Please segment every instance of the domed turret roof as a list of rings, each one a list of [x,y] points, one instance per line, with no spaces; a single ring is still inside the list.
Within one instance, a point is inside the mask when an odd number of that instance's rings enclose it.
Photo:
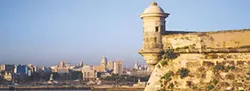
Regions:
[[[148,8],[147,7],[143,13],[164,13],[164,10],[162,8],[158,6],[156,2],[153,2]]]

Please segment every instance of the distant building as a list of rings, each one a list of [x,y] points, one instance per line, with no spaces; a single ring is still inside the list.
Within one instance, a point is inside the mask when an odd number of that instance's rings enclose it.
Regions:
[[[141,70],[148,70],[148,66],[146,65],[142,65],[138,68]]]
[[[107,65],[107,59],[104,55],[101,61],[101,66],[102,66],[106,67]]]
[[[51,72],[51,68],[45,67],[41,67],[41,70],[46,73],[47,73]]]
[[[58,70],[58,66],[52,66],[50,67],[52,72],[57,72]]]
[[[132,71],[127,71],[127,74],[131,76],[142,77],[148,76],[152,73],[150,72],[149,72],[146,70],[130,70]]]
[[[84,65],[82,69],[83,79],[84,81],[95,80],[97,77],[97,72],[89,65]]]
[[[57,72],[60,73],[69,73],[69,69],[67,68],[61,68],[59,67]]]
[[[32,72],[36,72],[37,71],[36,67],[32,64],[28,64],[29,71],[30,69],[31,71]]]
[[[57,72],[60,73],[69,73],[69,68],[68,68],[70,65],[66,65],[65,61],[61,61],[59,67],[57,68]],[[67,66],[68,66],[68,67],[67,67]]]
[[[15,68],[14,73],[23,74],[28,74],[28,66],[26,65],[17,65]]]
[[[15,68],[15,65],[6,64],[2,64],[0,68],[2,71],[5,71],[13,73]]]
[[[80,67],[83,67],[84,65],[83,61],[80,62]]]
[[[8,72],[5,72],[4,76],[4,80],[9,81],[13,80],[12,79],[12,73]]]
[[[4,79],[4,74],[2,74],[0,73],[0,81],[2,81]],[[1,71],[0,71],[1,72]]]
[[[97,77],[100,78],[104,78],[112,75],[110,74],[112,73],[105,72],[107,73],[96,73],[98,74]]]
[[[66,65],[65,61],[61,61],[59,65],[59,67],[66,67]]]
[[[117,74],[121,75],[123,72],[123,64],[121,60],[117,60],[119,61],[114,61],[114,69],[113,73],[116,74]]]
[[[113,70],[114,68],[114,61],[111,60],[109,61],[107,66],[109,70]]]
[[[51,66],[51,68],[52,72],[63,73],[69,73],[69,70],[71,65],[70,64],[66,64],[65,61],[61,61],[59,65],[57,66]]]
[[[138,61],[136,61],[134,67],[134,69],[138,70],[139,68]]]
[[[35,72],[37,72],[37,67],[31,64],[28,64],[28,74],[30,77],[32,73],[33,74]]]
[[[0,64],[0,71],[4,71],[6,69],[2,66],[5,64]]]
[[[97,72],[106,72],[107,70],[105,66],[93,66],[93,69]]]
[[[101,61],[101,65],[97,66],[93,66],[93,69],[97,72],[107,72],[107,58],[104,56],[103,56]]]
[[[82,69],[83,68],[79,66],[75,66],[75,67],[70,69],[70,70],[75,71],[81,71]]]

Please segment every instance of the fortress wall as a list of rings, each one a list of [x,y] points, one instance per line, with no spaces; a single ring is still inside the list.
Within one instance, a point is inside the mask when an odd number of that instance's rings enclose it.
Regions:
[[[180,91],[178,90],[185,91],[207,91],[209,87],[213,85],[213,90],[217,91],[218,90],[238,90],[249,90],[250,88],[250,53],[213,53],[207,54],[194,53],[190,54],[180,54],[176,59],[167,61],[169,63],[165,65],[162,65],[162,62],[167,60],[162,60],[156,65],[154,70],[148,82],[148,84],[145,89],[145,91],[156,91],[160,89],[165,88],[166,90],[170,90],[169,86],[172,82],[174,89],[174,91]],[[180,78],[180,73],[178,72],[181,68],[185,68],[189,71],[188,75],[182,78]],[[163,76],[169,72],[170,71],[174,72],[173,73],[170,80],[164,80]]]
[[[203,41],[202,40],[202,45],[205,45],[207,49],[208,48],[236,48],[244,46],[250,45],[250,30],[241,30],[237,31],[228,31],[214,32],[210,32],[200,33],[199,35]]]
[[[181,34],[174,34],[164,35],[162,36],[162,40],[164,48],[165,49],[171,48],[176,49],[186,49],[205,48],[233,48],[246,47],[250,47],[250,30],[235,30],[233,31],[228,31],[210,32],[191,33]]]
[[[195,48],[201,48],[201,38],[195,33],[192,33],[188,34],[177,34],[165,35],[162,37],[162,41],[164,46],[164,49],[173,48],[173,49],[182,48],[188,48],[186,47]]]
[[[186,50],[188,49],[193,50],[200,49],[207,52],[187,52],[189,53],[175,52],[178,54],[177,58],[173,60],[163,59],[159,61],[155,67],[153,72],[144,91],[155,91],[163,89],[167,90],[171,90],[171,87],[173,87],[174,91],[207,91],[211,89],[215,91],[220,90],[231,90],[235,91],[242,90],[250,90],[250,53],[244,48],[250,48],[250,30],[235,30],[233,31],[206,32],[195,33],[175,34],[162,35],[162,40],[163,46],[165,50],[171,48],[181,50]],[[180,69],[184,68],[190,72],[185,77],[181,78]],[[209,52],[209,50],[217,50],[216,48],[220,48],[218,50],[222,50],[224,52]],[[229,49],[238,49],[235,51],[229,52]],[[166,76],[170,71],[174,73],[170,76],[168,75]],[[167,53],[163,55],[168,55]]]

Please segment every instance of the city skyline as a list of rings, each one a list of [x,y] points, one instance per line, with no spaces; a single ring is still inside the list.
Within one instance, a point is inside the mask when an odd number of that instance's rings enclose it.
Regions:
[[[140,49],[142,42],[142,25],[139,16],[143,11],[153,0],[141,1],[135,1],[131,0],[124,2],[112,0],[106,1],[92,1],[70,1],[72,2],[63,1],[0,1],[0,50],[0,64],[24,64],[47,65],[47,66],[56,64],[63,60],[72,63],[78,63],[82,61],[89,64],[95,65],[99,64],[102,56],[106,56],[110,60],[122,60],[127,67],[133,66],[134,62],[138,60],[141,64],[144,62],[142,57],[136,52]],[[248,5],[249,1],[245,0],[241,2],[224,0],[218,1],[214,0],[200,1],[195,2],[170,0],[166,1],[161,0],[157,0],[158,4],[167,12],[171,14],[167,20],[167,29],[196,31],[221,30],[244,28],[249,28],[249,23],[248,25],[249,18],[243,18],[250,16],[249,10],[250,6]]]
[[[102,60],[98,60],[100,61],[98,65],[98,63],[96,64],[92,64],[88,63],[88,61],[83,62],[85,61],[79,61],[79,63],[71,63],[70,61],[64,60],[57,61],[57,63],[55,64],[51,64],[41,65],[34,65],[36,66],[41,68],[42,67],[48,67],[49,68],[56,65],[60,64],[61,62],[65,62],[66,64],[70,64],[72,66],[77,66],[81,64],[85,65],[94,66],[98,66],[103,64],[102,61],[104,59],[100,59]],[[147,64],[143,62],[142,63],[138,63],[138,61],[133,61],[135,62],[131,65],[125,66],[124,64],[124,68],[132,68],[136,65],[135,64],[142,66],[147,66]],[[16,63],[8,63],[4,64],[5,63],[1,64],[0,65],[33,65],[35,64],[30,63],[26,64],[20,63],[14,64]],[[123,62],[123,60],[109,60],[108,59],[107,64],[110,62],[121,61]],[[103,57],[105,57],[104,55]]]

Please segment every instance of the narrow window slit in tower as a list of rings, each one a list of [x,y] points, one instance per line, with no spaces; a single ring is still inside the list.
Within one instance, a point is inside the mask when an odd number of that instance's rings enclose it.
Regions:
[[[159,31],[159,27],[157,25],[155,28],[156,33],[157,32]]]

